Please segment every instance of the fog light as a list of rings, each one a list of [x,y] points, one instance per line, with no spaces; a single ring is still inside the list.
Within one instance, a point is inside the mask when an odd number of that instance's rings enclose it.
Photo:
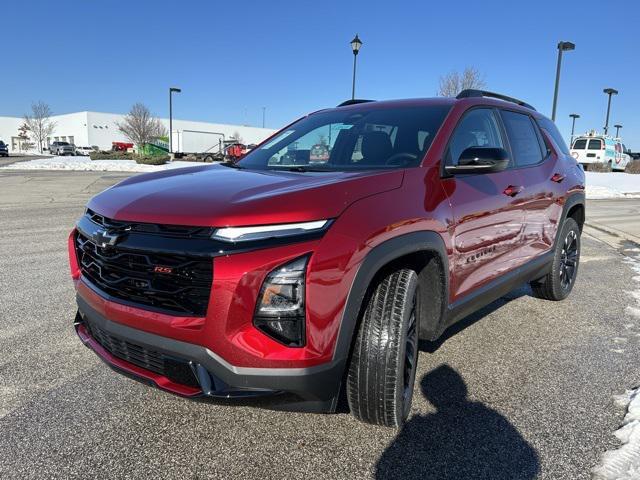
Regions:
[[[305,274],[309,256],[304,256],[279,267],[268,274],[262,286],[256,307],[254,319],[254,325],[273,339],[287,346],[303,346],[305,338]]]

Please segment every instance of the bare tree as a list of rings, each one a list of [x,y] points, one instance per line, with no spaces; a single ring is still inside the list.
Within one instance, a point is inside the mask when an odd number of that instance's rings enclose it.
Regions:
[[[56,123],[50,119],[52,113],[50,107],[45,103],[40,101],[31,105],[31,114],[24,114],[24,122],[27,128],[37,145],[39,153],[42,153],[43,145],[47,138],[54,132]]]
[[[34,144],[30,141],[29,136],[29,128],[25,121],[19,128],[18,131],[18,149],[21,153],[24,150],[30,150],[33,148]]]
[[[439,89],[437,93],[439,96],[450,97],[454,97],[463,90],[468,89],[484,89],[486,85],[483,74],[482,76],[479,71],[473,67],[467,67],[461,74],[457,71],[453,71],[444,76],[440,77]]]
[[[116,122],[119,131],[124,134],[126,138],[139,147],[141,147],[155,139],[167,136],[168,132],[166,128],[160,121],[152,115],[148,107],[141,103],[137,103],[132,106],[130,111],[125,117],[123,122]]]

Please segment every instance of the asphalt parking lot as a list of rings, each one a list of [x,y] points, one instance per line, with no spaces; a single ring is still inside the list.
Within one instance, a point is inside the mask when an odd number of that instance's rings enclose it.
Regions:
[[[317,415],[272,411],[262,406],[189,401],[153,389],[114,373],[77,339],[73,330],[74,295],[68,272],[66,238],[88,197],[127,176],[123,174],[78,172],[47,172],[25,173],[0,171],[0,364],[0,478],[272,478],[571,479],[590,478],[590,469],[598,463],[602,453],[618,444],[612,434],[624,413],[612,403],[612,396],[639,384],[640,322],[626,308],[636,304],[629,291],[640,288],[623,253],[634,254],[628,243],[624,252],[585,235],[579,277],[572,297],[558,304],[535,299],[524,286],[458,325],[436,344],[422,344],[412,416],[401,432],[360,424],[347,414]]]

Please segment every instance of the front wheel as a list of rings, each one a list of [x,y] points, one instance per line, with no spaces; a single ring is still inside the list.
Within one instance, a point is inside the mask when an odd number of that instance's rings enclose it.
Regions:
[[[386,275],[375,286],[366,306],[357,335],[347,377],[347,397],[351,412],[355,417],[364,422],[392,427],[400,427],[409,414],[413,395],[417,363],[418,347],[418,316],[417,309],[418,277],[415,271],[408,269],[400,269]]]
[[[556,301],[565,299],[571,292],[577,276],[581,246],[580,235],[580,229],[576,221],[572,218],[567,218],[562,227],[558,233],[559,237],[555,249],[551,270],[546,276],[531,283],[531,285],[534,295],[539,298]]]

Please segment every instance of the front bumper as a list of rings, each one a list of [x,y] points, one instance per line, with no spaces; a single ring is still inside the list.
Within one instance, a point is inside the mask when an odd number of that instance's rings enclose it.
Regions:
[[[232,365],[205,347],[145,332],[107,319],[94,309],[81,297],[77,295],[78,309],[75,324],[76,332],[84,344],[91,349],[106,363],[115,370],[164,390],[184,397],[243,398],[254,396],[276,395],[273,407],[301,411],[330,412],[336,409],[345,362],[340,361],[304,368],[267,368],[239,367]],[[168,360],[175,368],[168,372],[143,368],[139,360],[134,363],[126,359],[127,355],[118,345],[126,346],[136,352],[149,352]],[[91,330],[103,332],[102,343],[91,334]],[[186,381],[181,380],[190,372],[192,376]],[[135,352],[137,359],[142,358]]]

